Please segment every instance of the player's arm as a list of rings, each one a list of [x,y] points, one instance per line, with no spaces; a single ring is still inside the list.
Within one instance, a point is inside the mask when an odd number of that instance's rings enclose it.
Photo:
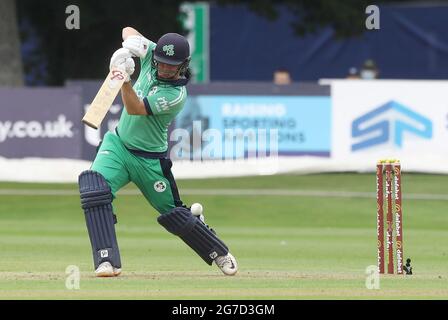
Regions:
[[[131,85],[130,82],[125,82],[122,87],[121,90],[122,99],[125,106],[126,110],[129,115],[148,115],[144,102],[138,98],[138,97]]]
[[[131,52],[125,48],[121,48],[115,51],[111,59],[110,66],[110,70],[116,69],[124,72],[125,79],[123,84],[121,87],[121,93],[124,104],[128,114],[133,115],[147,115],[144,104],[138,97],[131,85],[130,76],[134,73],[135,65],[133,60],[131,57]]]
[[[182,107],[185,101],[186,95],[186,91],[185,87],[181,87],[174,89],[158,88],[155,92],[145,97],[142,101],[146,109],[148,115],[156,117],[162,115],[177,114]]]
[[[122,44],[123,48],[127,49],[131,52],[133,56],[143,59],[146,57],[149,48],[153,42],[146,38],[142,35],[135,29],[131,27],[125,27],[122,31],[122,36],[123,40]]]

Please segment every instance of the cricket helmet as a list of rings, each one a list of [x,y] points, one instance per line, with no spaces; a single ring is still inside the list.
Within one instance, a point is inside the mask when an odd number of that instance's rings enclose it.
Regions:
[[[160,38],[157,43],[155,48],[153,57],[155,61],[171,65],[180,65],[190,60],[190,49],[189,44],[186,38],[180,34],[174,33],[167,33]]]

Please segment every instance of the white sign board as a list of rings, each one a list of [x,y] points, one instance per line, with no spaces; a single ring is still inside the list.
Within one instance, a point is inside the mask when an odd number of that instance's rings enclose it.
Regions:
[[[348,166],[355,166],[346,169],[372,169],[377,160],[387,158],[400,159],[404,167],[410,170],[432,172],[448,171],[448,81],[383,80],[336,80],[331,82],[332,108],[332,137],[331,158],[336,161],[345,161]]]

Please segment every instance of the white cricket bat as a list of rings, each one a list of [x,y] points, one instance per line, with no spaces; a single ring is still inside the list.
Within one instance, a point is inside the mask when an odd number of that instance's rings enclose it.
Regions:
[[[126,76],[125,72],[118,69],[112,69],[109,73],[88,109],[82,120],[82,122],[91,127],[97,130],[106,115],[117,95],[125,80]]]

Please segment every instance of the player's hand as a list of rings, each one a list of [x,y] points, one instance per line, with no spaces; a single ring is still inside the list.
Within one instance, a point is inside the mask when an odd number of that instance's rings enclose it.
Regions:
[[[123,48],[119,48],[121,49],[116,50],[112,56],[110,62],[110,69],[117,67],[117,66],[126,62],[126,59],[133,57],[132,56],[131,52],[128,50]]]
[[[116,50],[113,55],[110,62],[110,69],[116,68],[126,72],[127,75],[125,81],[128,82],[130,81],[130,76],[134,73],[135,69],[135,63],[133,59],[131,58],[131,54],[129,50],[123,48],[119,48],[121,49]]]
[[[145,58],[146,55],[148,50],[150,41],[144,37],[140,35],[131,35],[126,38],[122,43],[123,48],[128,49],[134,56],[142,58]]]
[[[131,58],[126,58],[125,61],[117,65],[116,64],[116,68],[121,70],[125,72],[126,73],[126,77],[125,82],[129,82],[131,80],[130,76],[134,73],[135,69],[135,64],[133,59]]]

